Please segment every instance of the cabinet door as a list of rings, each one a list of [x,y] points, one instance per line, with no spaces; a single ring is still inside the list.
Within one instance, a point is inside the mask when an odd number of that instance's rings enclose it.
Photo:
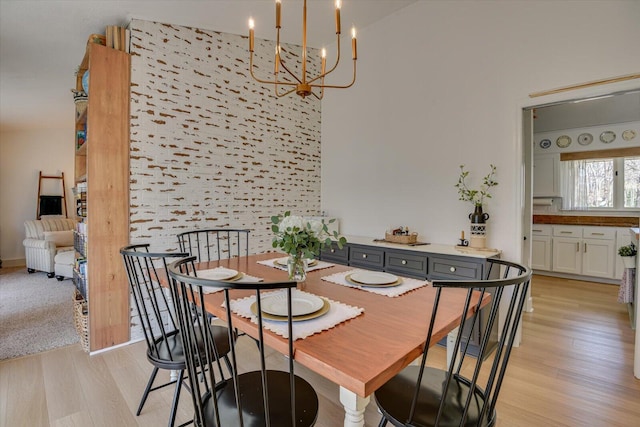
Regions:
[[[385,271],[422,279],[427,278],[428,256],[421,254],[410,253],[407,251],[399,251],[387,250],[385,253]]]
[[[376,248],[372,248],[367,246],[350,245],[349,256],[349,265],[353,266],[357,266],[374,270],[382,270],[384,267],[384,250]]]
[[[590,239],[583,239],[582,274],[590,276],[608,278],[614,278],[614,273],[615,258],[614,256],[615,244],[613,240]]]
[[[534,156],[533,173],[533,197],[543,197],[560,196],[559,175],[559,154],[543,154]]]
[[[349,248],[346,244],[341,250],[334,241],[330,246],[323,248],[320,254],[320,258],[323,260],[335,262],[341,264],[348,265]]]
[[[534,236],[532,238],[532,254],[531,269],[551,271],[551,236]]]
[[[553,271],[572,274],[581,274],[581,270],[582,252],[580,247],[581,239],[573,238],[553,237],[552,243]]]
[[[456,279],[465,280],[474,279],[481,280],[483,277],[483,272],[484,260],[479,259],[455,257],[431,256],[428,259],[429,264],[428,269],[428,280],[441,279]]]

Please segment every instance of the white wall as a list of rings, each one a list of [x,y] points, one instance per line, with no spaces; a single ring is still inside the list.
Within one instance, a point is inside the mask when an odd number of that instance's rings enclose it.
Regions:
[[[471,182],[479,183],[492,163],[496,165],[499,185],[484,208],[490,215],[487,246],[503,249],[506,259],[517,259],[520,252],[521,107],[547,103],[546,97],[530,100],[528,93],[639,71],[640,1],[556,2],[453,1],[443,2],[420,1],[358,32],[358,80],[352,89],[327,92],[323,101],[322,140],[322,210],[341,219],[341,231],[346,234],[380,237],[390,225],[406,225],[421,234],[421,240],[453,244],[463,229],[468,229],[468,216],[473,206],[458,200],[455,185],[461,163],[470,171]]]
[[[0,133],[0,256],[4,266],[24,263],[24,249],[22,243],[24,236],[24,220],[35,219],[37,206],[38,176],[40,171],[48,175],[58,175],[64,171],[67,190],[67,205],[71,217],[74,215],[71,188],[73,184],[74,160],[73,154],[74,144],[74,133],[73,114],[69,119],[68,128],[52,129],[43,129],[5,130]],[[61,188],[57,180],[44,180],[42,194],[61,194]],[[69,101],[72,106],[73,101],[70,97]]]

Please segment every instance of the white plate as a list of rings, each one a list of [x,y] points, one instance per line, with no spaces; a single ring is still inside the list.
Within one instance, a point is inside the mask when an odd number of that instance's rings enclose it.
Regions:
[[[556,139],[556,145],[560,148],[564,148],[568,147],[571,143],[572,142],[571,137],[570,137],[567,135],[562,135]]]
[[[205,270],[201,270],[197,271],[197,275],[199,278],[203,278],[211,280],[227,280],[232,278],[238,275],[238,271],[231,269],[223,268],[219,267],[214,269]]]
[[[392,274],[381,272],[360,271],[351,274],[350,276],[352,280],[363,284],[376,285],[381,285],[393,283],[397,281],[398,277]]]
[[[322,298],[312,295],[300,293],[293,291],[292,294],[292,316],[299,316],[313,313],[321,309],[324,305]],[[287,300],[287,296],[285,292],[263,298],[261,306],[263,312],[278,316],[288,316]]]
[[[616,138],[616,134],[612,131],[605,131],[601,133],[600,138],[599,138],[602,143],[609,143],[613,142]]]
[[[283,267],[287,267],[288,265],[288,261],[289,257],[282,257],[284,258],[279,258],[273,261],[276,265]],[[309,259],[308,257],[307,262],[307,266],[310,267],[316,265],[318,261],[315,259]]]
[[[593,141],[593,137],[592,134],[588,133],[583,133],[579,135],[577,140],[579,144],[584,146],[588,145]]]

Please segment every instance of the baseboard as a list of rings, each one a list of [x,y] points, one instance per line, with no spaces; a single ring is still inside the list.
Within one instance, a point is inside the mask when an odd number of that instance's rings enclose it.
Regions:
[[[616,279],[612,279],[602,278],[587,276],[568,274],[548,271],[534,270],[533,273],[538,275],[545,276],[557,277],[567,279],[582,281],[594,282],[608,284],[616,285],[620,285],[620,280]]]
[[[4,267],[26,267],[26,259],[2,259],[1,266]]]

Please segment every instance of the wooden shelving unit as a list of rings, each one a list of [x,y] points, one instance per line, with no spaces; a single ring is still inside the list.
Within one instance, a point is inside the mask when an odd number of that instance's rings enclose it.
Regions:
[[[86,218],[80,218],[86,225],[86,295],[88,302],[89,351],[95,351],[129,341],[130,329],[129,292],[127,279],[119,249],[129,243],[129,142],[130,54],[90,42],[79,68],[76,89],[82,90],[82,75],[89,69],[88,101],[86,114],[76,114],[76,130],[86,129],[86,141],[81,147],[76,146],[75,165],[75,185],[86,180]]]

